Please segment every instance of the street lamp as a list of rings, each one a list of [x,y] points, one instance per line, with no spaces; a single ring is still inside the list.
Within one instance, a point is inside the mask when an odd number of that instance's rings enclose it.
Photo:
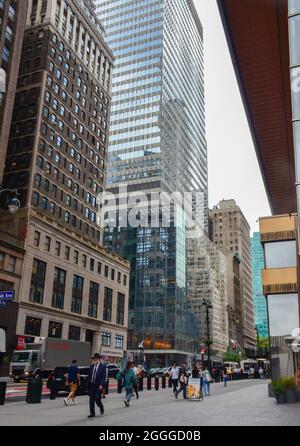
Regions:
[[[21,195],[15,190],[7,189],[1,189],[0,191],[0,195],[4,193],[9,194],[8,205],[8,210],[12,215],[16,213],[19,209],[21,207],[21,203],[19,198],[17,198]]]
[[[206,299],[203,299],[202,306],[205,306],[206,312],[206,321],[207,339],[206,344],[207,344],[208,364],[208,369],[211,370],[211,361],[210,342],[211,344],[210,337],[210,327],[209,310],[213,308],[213,307],[210,301]]]
[[[259,350],[260,347],[260,341],[259,334],[259,330],[257,325],[255,325],[255,329],[257,336],[257,346]]]

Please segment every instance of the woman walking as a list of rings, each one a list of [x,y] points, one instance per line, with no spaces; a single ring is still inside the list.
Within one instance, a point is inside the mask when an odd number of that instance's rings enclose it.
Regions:
[[[223,377],[224,387],[227,387],[228,378],[227,369],[228,368],[224,367],[223,372]]]
[[[136,375],[133,369],[133,363],[130,361],[128,361],[125,369],[117,374],[116,379],[118,380],[122,379],[123,381],[123,386],[125,389],[125,396],[124,403],[126,407],[130,407],[130,402],[132,395],[133,387],[136,383],[137,385],[137,380]]]

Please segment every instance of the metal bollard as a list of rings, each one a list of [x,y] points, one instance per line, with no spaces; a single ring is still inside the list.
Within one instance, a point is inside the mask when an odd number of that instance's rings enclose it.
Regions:
[[[170,377],[168,381],[168,387],[171,388],[172,388],[172,378]]]
[[[152,388],[152,380],[151,376],[148,376],[147,379],[147,390],[151,390]]]
[[[105,395],[108,395],[109,391],[109,379],[107,379],[105,386]]]
[[[55,382],[52,382],[50,385],[50,400],[55,400],[56,398],[56,389]]]
[[[157,375],[155,378],[155,390],[158,391],[159,389],[159,378]]]
[[[138,379],[139,391],[143,391],[143,377],[139,377]]]
[[[119,378],[118,383],[117,393],[120,394],[122,393],[122,379],[120,379]]]
[[[0,381],[0,405],[4,405],[5,404],[5,400],[6,392],[7,382],[2,381],[1,383]]]
[[[165,389],[166,387],[166,376],[162,376],[162,388]]]

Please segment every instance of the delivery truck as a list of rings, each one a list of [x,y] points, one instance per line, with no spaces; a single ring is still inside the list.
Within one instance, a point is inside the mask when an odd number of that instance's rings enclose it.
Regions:
[[[45,378],[57,367],[65,367],[72,363],[75,358],[78,362],[78,366],[87,366],[90,364],[91,352],[91,347],[90,343],[77,341],[47,338],[35,338],[33,344],[25,344],[25,350],[15,350],[12,355],[10,363],[10,377],[13,377],[14,382],[18,382],[23,379],[27,379],[31,376]]]

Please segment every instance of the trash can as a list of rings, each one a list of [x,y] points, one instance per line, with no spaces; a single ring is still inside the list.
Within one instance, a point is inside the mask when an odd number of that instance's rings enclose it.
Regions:
[[[26,402],[30,404],[34,404],[41,403],[41,399],[42,393],[43,383],[42,379],[38,378],[30,377],[28,381],[27,392],[26,398]]]
[[[7,382],[3,381],[1,381],[0,384],[0,405],[4,405],[5,404],[5,400],[6,392]]]
[[[139,377],[138,380],[139,387],[139,391],[143,391],[143,377]]]

